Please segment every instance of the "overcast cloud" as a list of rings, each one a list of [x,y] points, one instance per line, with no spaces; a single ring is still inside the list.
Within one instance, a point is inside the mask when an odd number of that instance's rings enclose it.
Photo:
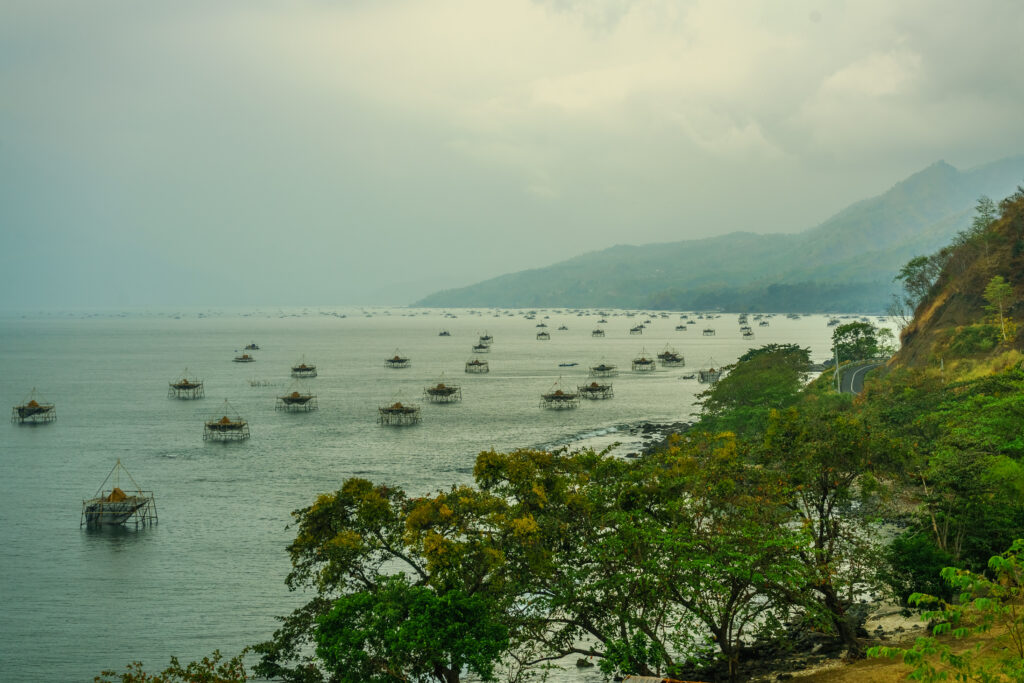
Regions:
[[[843,1],[383,0],[104,2],[5,1],[0,14],[0,308],[269,304],[406,303],[433,291],[611,246],[702,237],[734,231],[785,232],[807,229],[853,201],[875,194],[940,158],[963,169],[1024,151],[1024,6],[1017,0]]]

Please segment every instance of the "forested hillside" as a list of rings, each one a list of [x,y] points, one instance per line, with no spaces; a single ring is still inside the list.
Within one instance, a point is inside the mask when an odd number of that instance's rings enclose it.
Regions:
[[[504,275],[466,287],[435,293],[416,303],[423,306],[616,307],[818,312],[840,310],[870,312],[884,312],[893,288],[892,280],[900,266],[915,255],[936,251],[968,224],[978,196],[1005,197],[1024,176],[1024,157],[1014,157],[962,172],[941,161],[902,181],[884,194],[855,203],[813,229],[794,234],[756,234],[756,228],[715,238],[636,246],[622,245],[572,258],[549,267]]]

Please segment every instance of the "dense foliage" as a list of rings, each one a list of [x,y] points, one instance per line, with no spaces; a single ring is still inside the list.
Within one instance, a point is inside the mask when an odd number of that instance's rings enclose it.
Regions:
[[[709,431],[731,431],[746,437],[762,432],[770,412],[790,406],[798,399],[810,362],[810,351],[793,344],[770,344],[757,349],[752,349],[739,358],[720,381],[698,397],[702,404],[702,428]]]
[[[912,603],[926,608],[921,617],[933,623],[930,636],[918,638],[911,648],[877,646],[870,651],[873,656],[901,657],[913,670],[911,677],[928,683],[947,680],[988,682],[1024,680],[1024,612],[1021,608],[1024,595],[1024,539],[1017,539],[1005,553],[991,557],[988,562],[989,575],[951,567],[942,570],[941,575],[956,598],[956,602],[931,595],[918,593],[909,597]],[[952,635],[956,640],[987,633],[995,634],[985,653],[980,646],[955,649],[940,636]]]
[[[243,660],[245,652],[226,660],[219,651],[214,651],[211,656],[182,665],[177,658],[172,656],[168,667],[157,673],[150,674],[145,671],[141,662],[134,662],[126,667],[126,671],[120,672],[109,670],[94,678],[94,683],[243,683],[249,679]]]

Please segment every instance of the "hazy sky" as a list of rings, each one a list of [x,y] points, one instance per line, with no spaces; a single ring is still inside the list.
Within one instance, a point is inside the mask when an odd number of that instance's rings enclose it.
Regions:
[[[407,303],[436,289],[549,263],[614,244],[669,241],[742,230],[767,232],[803,230],[941,158],[962,169],[1024,151],[1024,8],[1020,0],[635,1],[619,0],[244,0],[102,1],[2,0],[0,18],[0,308],[271,304]]]

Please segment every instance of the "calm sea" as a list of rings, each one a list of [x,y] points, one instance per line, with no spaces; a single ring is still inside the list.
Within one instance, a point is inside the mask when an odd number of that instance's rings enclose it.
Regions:
[[[32,389],[56,405],[58,421],[44,426],[4,426],[0,487],[0,679],[23,681],[89,681],[101,671],[141,659],[151,671],[164,667],[172,654],[188,662],[219,648],[228,655],[271,635],[277,615],[286,614],[303,599],[285,589],[290,513],[353,475],[398,485],[415,495],[470,481],[474,457],[481,450],[572,443],[604,443],[622,433],[621,425],[643,421],[669,422],[689,419],[700,384],[683,376],[705,365],[729,363],[750,347],[773,342],[807,345],[817,361],[828,357],[831,330],[822,316],[774,317],[749,340],[741,338],[736,314],[696,321],[682,333],[679,314],[607,312],[608,324],[598,325],[598,312],[538,311],[534,321],[518,311],[305,309],[281,310],[38,314],[0,317],[0,392],[9,407],[20,403]],[[154,490],[160,523],[151,528],[87,530],[79,526],[82,500],[95,493],[118,458],[142,488]],[[568,390],[587,380],[587,367],[603,360],[625,370],[612,380],[616,397],[560,412],[540,409],[538,398],[558,381]],[[305,383],[318,397],[319,411],[296,414],[275,411],[275,397],[292,388],[289,367],[303,359],[318,366],[319,376]],[[251,425],[251,440],[227,444],[203,442],[203,420],[224,414],[224,399]],[[421,403],[423,423],[411,428],[382,427],[375,423],[378,405],[396,401]],[[685,356],[686,366],[639,376],[628,371],[633,357],[660,352],[668,343]],[[206,399],[191,401],[168,399],[167,388],[186,369],[206,383]],[[441,381],[462,384],[463,401],[447,406],[422,403],[423,387]],[[474,356],[490,362],[489,375],[464,375],[464,363]],[[261,345],[252,364],[233,363],[232,358],[250,341]],[[490,354],[472,355],[470,346],[485,332],[495,337]],[[397,351],[411,359],[411,367],[395,370],[383,365]],[[536,340],[540,322],[547,323],[551,341]],[[628,328],[650,319],[642,335],[631,335]],[[570,670],[562,680],[586,680],[585,674]],[[597,326],[607,331],[604,339],[590,336]],[[716,336],[703,336],[704,327],[716,328]]]

